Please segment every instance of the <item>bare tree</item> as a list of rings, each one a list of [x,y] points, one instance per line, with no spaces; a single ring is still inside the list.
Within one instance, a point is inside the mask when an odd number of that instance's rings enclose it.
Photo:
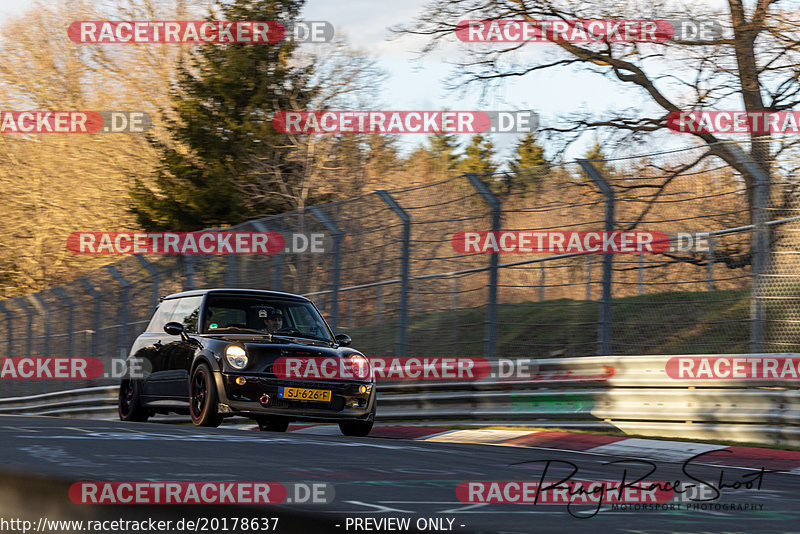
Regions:
[[[463,20],[504,20],[651,19],[688,20],[720,23],[723,31],[719,37],[706,40],[670,40],[662,43],[624,42],[571,43],[567,42],[462,44],[465,50],[449,85],[455,89],[478,86],[485,91],[494,84],[510,78],[526,76],[542,80],[550,70],[562,68],[583,69],[614,80],[622,88],[636,88],[639,104],[627,109],[565,117],[565,127],[550,126],[542,129],[547,133],[573,135],[564,146],[588,130],[604,128],[618,132],[617,141],[629,142],[666,129],[669,112],[739,106],[747,112],[772,112],[792,109],[800,100],[798,24],[795,11],[780,0],[758,0],[747,5],[741,0],[727,0],[727,10],[700,3],[681,5],[667,1],[641,2],[620,0],[604,3],[537,0],[447,0],[430,2],[414,24],[396,29],[400,33],[429,36],[422,53],[428,53],[454,37],[457,24]],[[753,173],[724,139],[712,133],[697,132],[692,135],[745,177],[748,186],[754,185]],[[782,138],[775,146],[771,134],[751,133],[749,155],[769,175],[774,156],[794,145]],[[645,117],[643,110],[657,110]]]
[[[800,102],[800,38],[796,13],[790,2],[779,0],[727,0],[727,8],[700,2],[681,4],[661,0],[646,2],[619,0],[612,2],[553,0],[446,0],[429,2],[414,24],[394,28],[399,35],[426,36],[421,55],[429,54],[437,48],[459,46],[462,50],[449,83],[451,90],[481,89],[484,94],[495,85],[510,79],[524,77],[548,83],[547,74],[557,69],[584,70],[612,80],[620,89],[636,93],[636,105],[612,110],[576,113],[560,118],[565,126],[548,125],[541,132],[559,142],[561,152],[587,131],[606,130],[619,145],[656,140],[666,131],[669,113],[690,110],[735,109],[751,112],[777,112],[791,109]],[[522,20],[530,22],[546,19],[568,21],[594,19],[638,19],[691,21],[719,24],[722,34],[704,39],[687,39],[679,35],[664,42],[571,42],[457,43],[455,33],[459,22],[467,20]],[[690,134],[704,149],[692,161],[661,170],[662,182],[649,184],[647,193],[655,200],[670,181],[683,172],[690,172],[712,155],[720,158],[743,177],[750,208],[746,213],[752,221],[757,172],[784,189],[774,199],[770,215],[776,218],[784,217],[797,202],[796,185],[790,178],[795,173],[775,163],[797,149],[798,140],[759,132],[749,133],[749,157],[742,157],[737,145],[716,134],[700,131]],[[718,258],[734,268],[749,264],[751,254],[735,250],[717,250]],[[696,256],[674,259],[702,264]]]
[[[366,135],[353,133],[340,135],[290,134],[286,136],[287,144],[275,148],[287,153],[295,174],[287,177],[281,165],[265,157],[253,162],[259,179],[253,181],[250,176],[238,183],[245,201],[256,205],[269,198],[281,198],[293,209],[303,210],[308,206],[312,193],[315,199],[334,200],[361,193],[370,179],[365,171],[369,162],[370,145],[375,145],[377,141],[368,142]],[[301,111],[333,109],[373,109],[379,101],[380,89],[387,75],[377,65],[376,61],[363,51],[351,47],[344,38],[337,38],[332,42],[297,54],[293,63],[299,66],[312,66],[313,74],[307,87],[295,88],[301,93],[314,95],[310,102],[300,103],[299,99],[293,100],[293,110]],[[383,144],[392,142],[384,139]],[[295,169],[302,169],[298,175]]]
[[[4,212],[0,224],[0,296],[27,293],[71,279],[103,264],[119,259],[114,256],[76,256],[66,249],[67,236],[74,231],[121,231],[138,229],[128,210],[130,185],[134,177],[148,175],[158,159],[141,134],[0,134],[0,187],[4,200]],[[184,51],[177,45],[98,45],[74,43],[68,39],[67,28],[73,21],[107,19],[173,20],[198,15],[185,12],[182,1],[132,0],[111,3],[98,0],[61,0],[48,3],[35,3],[19,17],[8,19],[0,31],[0,92],[5,110],[145,111],[150,114],[155,125],[152,135],[161,135],[159,118],[167,106],[176,67]]]

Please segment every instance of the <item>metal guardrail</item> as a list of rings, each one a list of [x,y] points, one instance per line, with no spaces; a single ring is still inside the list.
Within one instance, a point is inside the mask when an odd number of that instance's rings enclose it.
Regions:
[[[665,371],[668,359],[681,356],[628,356],[549,359],[538,360],[538,373],[532,378],[514,380],[440,381],[388,381],[379,383],[379,421],[411,423],[456,421],[460,424],[502,424],[595,429],[617,429],[629,434],[800,446],[800,393],[797,380],[729,380],[713,379],[684,381],[670,378]],[[117,386],[104,386],[22,397],[0,399],[0,414],[50,415],[63,417],[116,418]],[[766,358],[786,355],[740,355],[750,358]]]
[[[24,397],[0,398],[0,414],[12,414],[68,417],[109,418],[117,415],[117,398],[118,386],[104,386],[98,387],[84,388]]]

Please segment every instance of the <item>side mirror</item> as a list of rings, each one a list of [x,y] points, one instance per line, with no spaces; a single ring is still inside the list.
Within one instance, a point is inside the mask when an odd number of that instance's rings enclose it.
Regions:
[[[186,341],[189,339],[185,331],[183,324],[176,322],[169,322],[164,325],[164,331],[168,334],[173,336],[180,335],[182,340]]]
[[[339,345],[344,346],[348,346],[350,345],[352,340],[351,339],[348,335],[344,334],[339,334],[335,336],[335,339]]]

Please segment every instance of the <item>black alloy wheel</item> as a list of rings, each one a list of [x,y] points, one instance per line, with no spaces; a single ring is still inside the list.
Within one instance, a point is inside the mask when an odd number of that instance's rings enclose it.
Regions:
[[[149,415],[148,410],[141,405],[140,393],[141,391],[141,381],[128,378],[121,380],[118,401],[118,411],[120,420],[134,422],[147,422]]]
[[[212,427],[218,427],[224,418],[218,413],[218,397],[212,374],[210,369],[206,363],[201,363],[195,369],[192,375],[190,386],[190,411],[193,424],[197,426]]]

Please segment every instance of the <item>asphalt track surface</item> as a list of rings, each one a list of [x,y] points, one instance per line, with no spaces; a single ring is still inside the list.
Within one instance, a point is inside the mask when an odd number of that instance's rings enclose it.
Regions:
[[[464,533],[595,532],[664,533],[732,532],[800,532],[800,475],[770,472],[763,475],[761,490],[724,488],[719,504],[749,505],[750,510],[682,509],[678,511],[613,510],[605,504],[594,517],[578,518],[573,515],[588,515],[598,508],[596,504],[567,507],[563,504],[467,504],[456,499],[455,488],[460,482],[475,480],[539,480],[547,460],[552,461],[547,475],[565,474],[571,461],[579,470],[573,479],[594,480],[619,480],[626,465],[635,473],[640,464],[603,464],[625,458],[550,449],[286,433],[246,431],[233,428],[203,429],[189,426],[151,423],[133,423],[0,415],[0,519],[16,515],[34,519],[46,513],[52,518],[71,519],[92,517],[134,519],[149,516],[168,517],[280,516],[277,532],[449,532]],[[285,503],[264,510],[251,506],[169,506],[81,505],[70,502],[66,488],[75,481],[200,481],[327,482],[335,487],[335,499],[329,504],[301,505]],[[704,480],[734,482],[761,469],[757,464],[750,469],[693,464],[691,473]],[[347,519],[411,518],[409,530],[398,530],[347,526]],[[683,462],[656,461],[656,471],[647,480],[688,480],[682,471]],[[427,518],[437,519],[443,528],[428,528]],[[4,532],[23,532],[7,528]]]

